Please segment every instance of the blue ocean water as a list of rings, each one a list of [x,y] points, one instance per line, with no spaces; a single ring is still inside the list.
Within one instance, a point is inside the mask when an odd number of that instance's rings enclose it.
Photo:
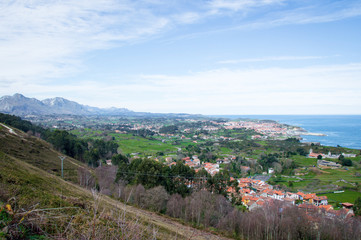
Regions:
[[[361,149],[361,115],[222,115],[217,117],[225,117],[233,119],[239,118],[264,119],[274,120],[282,123],[301,127],[309,132],[326,134],[326,136],[302,136],[304,142],[320,142],[322,145],[333,146],[341,145],[339,146],[355,149]]]

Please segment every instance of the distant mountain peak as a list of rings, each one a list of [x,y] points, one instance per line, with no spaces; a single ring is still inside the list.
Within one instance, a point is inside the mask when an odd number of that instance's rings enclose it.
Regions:
[[[12,96],[15,98],[25,98],[25,96],[19,93],[16,93]]]
[[[50,98],[42,100],[43,103],[50,106],[56,106],[63,105],[67,103],[77,103],[63,98],[61,97],[56,97],[54,98]]]
[[[29,115],[43,115],[60,114],[83,115],[122,115],[125,113],[133,112],[125,108],[117,108],[113,107],[111,108],[105,109],[83,105],[76,102],[65,99],[66,98],[58,97],[45,99],[41,101],[34,98],[28,98],[21,94],[17,93],[12,96],[5,96],[0,98],[0,112],[22,116]]]

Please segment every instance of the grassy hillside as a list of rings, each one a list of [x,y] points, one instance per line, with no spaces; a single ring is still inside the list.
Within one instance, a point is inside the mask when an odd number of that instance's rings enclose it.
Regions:
[[[61,161],[59,157],[62,154],[54,150],[50,144],[38,138],[34,137],[14,128],[10,128],[11,130],[3,126],[0,130],[0,151],[25,162],[58,176],[61,176]],[[78,183],[78,169],[81,168],[91,171],[84,163],[68,157],[64,161],[64,178],[69,181],[76,183]]]
[[[12,132],[1,126],[0,134],[0,239],[8,237],[19,239],[50,239],[54,238],[77,239],[202,239],[221,239],[217,236],[214,236],[208,233],[185,226],[168,218],[124,204],[118,201],[83,188],[71,182],[77,182],[75,173],[69,172],[68,178],[64,180],[59,177],[60,160],[58,158],[59,153],[51,149],[50,145],[40,140],[30,137],[14,128]],[[64,164],[66,169],[76,169],[84,166],[71,158]]]

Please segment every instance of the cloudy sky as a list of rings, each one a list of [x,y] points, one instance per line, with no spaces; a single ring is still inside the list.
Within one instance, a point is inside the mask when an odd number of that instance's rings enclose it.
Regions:
[[[171,0],[8,0],[0,2],[0,96],[19,93],[40,99],[59,96],[84,104],[101,107],[125,107],[135,111],[160,112],[179,112],[213,114],[361,114],[361,2],[357,0],[332,1],[318,0],[203,0],[196,1]]]

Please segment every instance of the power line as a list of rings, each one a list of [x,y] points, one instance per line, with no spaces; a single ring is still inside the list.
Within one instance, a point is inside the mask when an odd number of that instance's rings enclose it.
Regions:
[[[173,178],[193,179],[200,179],[202,180],[207,179],[211,179],[211,177],[204,176],[204,177],[185,176],[177,175],[171,175],[157,174],[153,174],[138,172],[128,172],[130,171],[124,172],[118,171],[118,173],[120,173],[132,175],[152,176],[156,177]]]
[[[212,179],[212,176],[207,176],[199,177],[193,176],[175,175],[154,174],[153,174],[141,172],[122,171],[118,171],[118,173],[121,173],[131,175],[151,176],[156,177],[171,178],[175,178],[192,179],[198,179],[202,180],[207,179]],[[294,182],[311,181],[318,180],[323,181],[323,180],[315,178],[305,178],[307,179],[297,180],[272,180],[275,182]],[[335,181],[339,180],[341,179],[332,179],[330,180]],[[344,175],[347,176],[349,175]]]

